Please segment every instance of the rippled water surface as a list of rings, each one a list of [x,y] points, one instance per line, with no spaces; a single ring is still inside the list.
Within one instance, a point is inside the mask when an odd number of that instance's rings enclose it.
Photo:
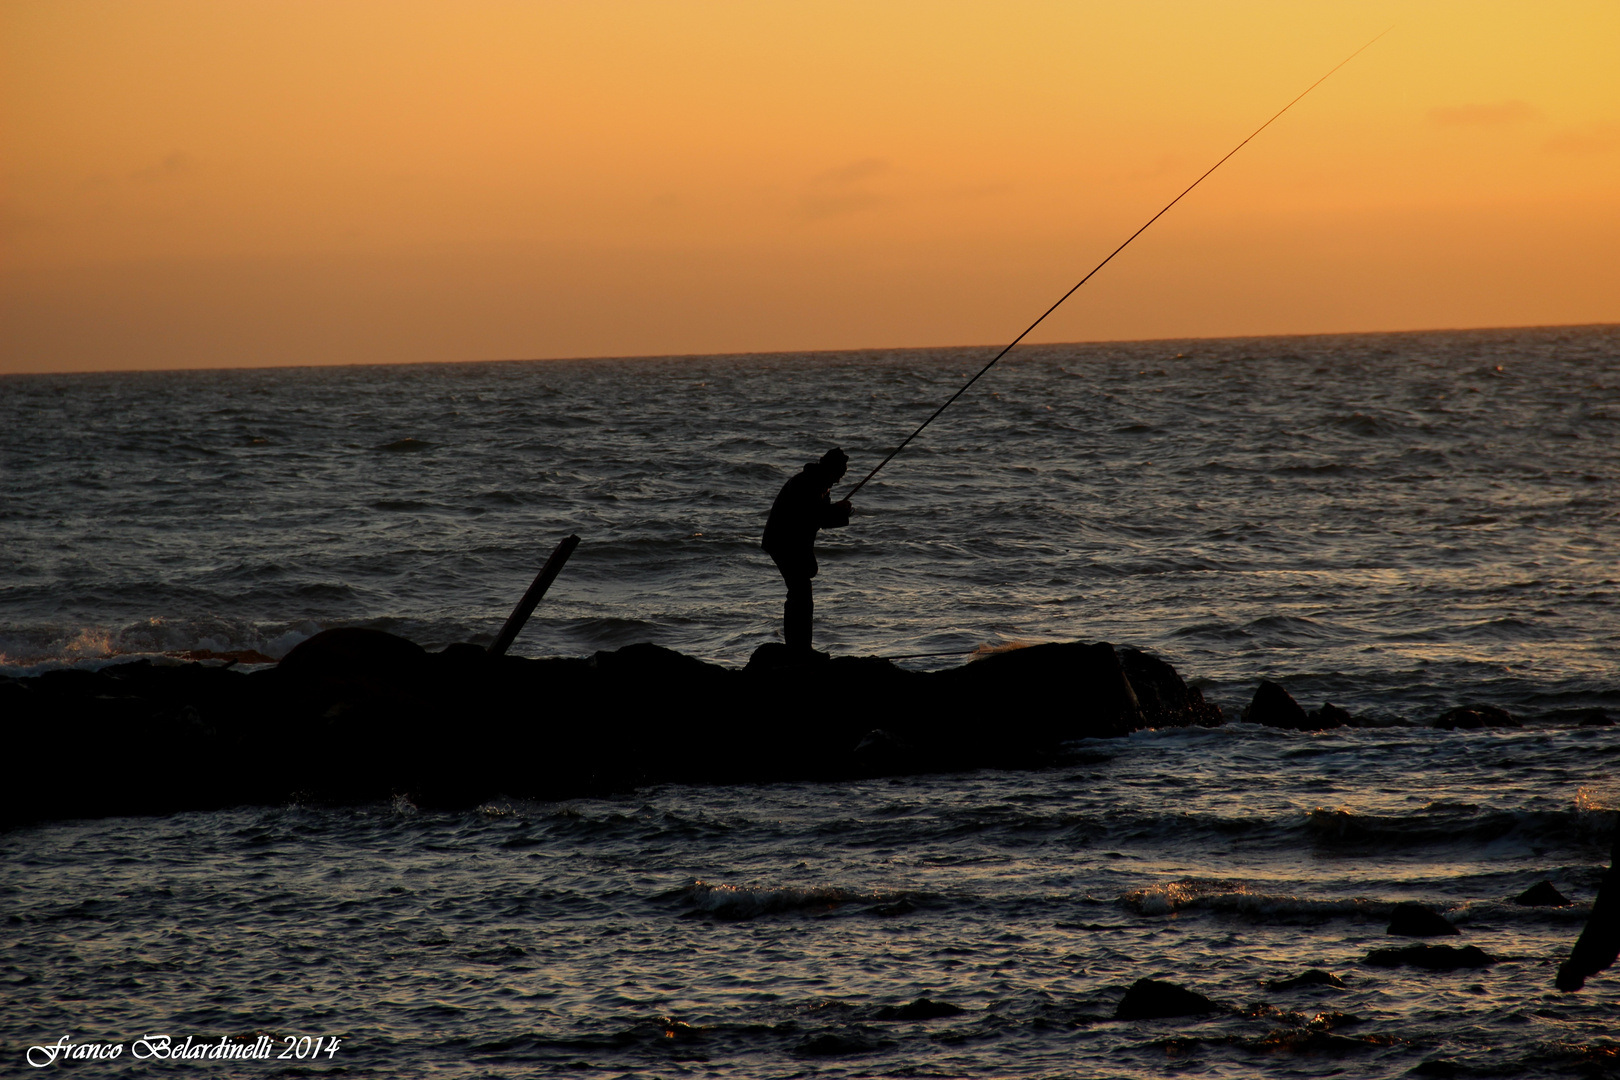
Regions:
[[[1620,328],[1029,347],[1006,359],[861,492],[851,527],[824,535],[817,641],[833,650],[899,654],[972,648],[988,641],[1104,638],[1151,648],[1218,685],[1268,675],[1314,676],[1350,705],[1400,710],[1447,698],[1458,684],[1523,707],[1612,685],[1620,644],[1614,540],[1620,516]],[[861,476],[984,361],[980,349],[903,352],[0,378],[0,648],[11,671],[54,658],[204,647],[257,649],[275,657],[319,627],[356,623],[395,629],[428,644],[490,638],[556,540],[575,531],[584,541],[517,648],[532,655],[577,654],[645,639],[735,664],[778,631],[781,581],[758,545],[764,514],[782,481],[829,444],[843,445]]]
[[[1105,639],[1158,652],[1235,717],[1262,676],[1279,679],[1310,708],[1328,699],[1384,724],[1424,724],[1454,704],[1494,703],[1522,718],[1524,728],[1449,732],[1408,725],[1300,735],[1241,724],[1075,744],[1061,768],[812,786],[661,788],[558,806],[495,801],[473,813],[303,806],[25,826],[0,834],[0,1054],[9,1070],[35,1042],[265,1034],[342,1038],[332,1058],[232,1065],[228,1075],[663,1076],[1408,1076],[1620,1076],[1620,977],[1557,995],[1551,977],[1587,914],[1614,825],[1620,728],[1578,725],[1620,713],[1620,328],[1028,347],[1003,362],[861,492],[851,527],[823,536],[817,642],[840,653],[950,653],[1017,641]],[[861,476],[988,357],[980,350],[0,378],[0,674],[203,649],[280,655],[324,626],[377,625],[434,645],[489,640],[556,540],[575,531],[584,541],[516,647],[528,655],[583,654],[647,639],[734,666],[777,632],[782,584],[756,543],[772,496],[791,471],[836,442]],[[1450,975],[1364,965],[1397,901],[1432,905],[1498,963]],[[1112,1021],[1124,988],[1142,976],[1175,980],[1227,1009],[1198,1020]],[[128,1059],[79,1074],[206,1074],[203,1066]],[[1525,909],[1510,898],[1547,878],[1576,904]],[[1345,988],[1267,989],[1312,966],[1340,975]],[[924,1021],[884,1014],[921,997],[964,1010]]]
[[[1471,1076],[1594,1076],[1620,1073],[1620,981],[1599,979],[1578,995],[1557,994],[1551,981],[1589,909],[1614,815],[1595,809],[1620,756],[1611,728],[1469,733],[1400,729],[1305,735],[1239,726],[1082,743],[1061,769],[764,788],[656,788],[619,799],[552,805],[494,802],[471,814],[429,814],[402,804],[349,811],[298,807],[34,826],[1,836],[6,1053],[65,1034],[108,1041],[150,1033],[340,1037],[339,1053],[322,1065],[351,1075],[948,1076],[1328,1075],[1403,1076],[1425,1062],[1444,1062]],[[1447,974],[1361,964],[1370,949],[1414,943],[1383,933],[1394,903],[1426,902],[1499,963]],[[1205,1018],[1128,1022],[1110,1019],[1126,986],[1142,976],[1175,980],[1228,1009]],[[1547,877],[1579,903],[1570,909],[1517,907],[1510,897]],[[883,1013],[923,997],[964,1011],[927,1021],[886,1020]],[[1338,974],[1345,988],[1267,989],[1311,967]],[[291,1075],[273,1063],[232,1075]]]

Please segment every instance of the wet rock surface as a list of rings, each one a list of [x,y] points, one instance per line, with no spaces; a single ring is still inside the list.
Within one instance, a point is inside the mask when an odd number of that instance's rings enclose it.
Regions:
[[[878,1020],[902,1021],[923,1021],[963,1014],[966,1010],[953,1004],[924,998],[920,998],[906,1005],[897,1007],[891,1006],[881,1007],[876,1014]]]
[[[1311,722],[1306,712],[1285,689],[1275,682],[1264,680],[1258,686],[1251,702],[1244,711],[1242,719],[1246,722],[1291,730],[1309,730]]]
[[[1568,906],[1572,904],[1551,882],[1545,880],[1520,893],[1512,902],[1521,906],[1554,907]]]
[[[1501,708],[1489,705],[1474,705],[1454,708],[1441,715],[1432,725],[1436,728],[1446,730],[1496,728],[1517,728],[1522,726],[1519,720]]]
[[[1271,981],[1266,984],[1268,989],[1275,991],[1283,991],[1314,986],[1326,986],[1343,990],[1345,984],[1338,976],[1321,969],[1311,969],[1291,978]]]
[[[1307,712],[1280,684],[1263,679],[1243,714],[1243,721],[1281,729],[1300,731],[1322,731],[1345,726],[1359,726],[1356,718],[1346,710],[1326,701],[1320,708]]]
[[[1404,948],[1373,949],[1362,962],[1371,966],[1380,967],[1410,966],[1436,971],[1449,971],[1487,967],[1497,963],[1495,959],[1476,946],[1412,945]]]
[[[1395,906],[1386,933],[1392,935],[1415,937],[1453,936],[1459,933],[1455,926],[1439,914],[1422,905],[1414,903],[1400,903]]]
[[[1131,985],[1117,1007],[1114,1019],[1127,1020],[1160,1019],[1207,1014],[1222,1009],[1219,1005],[1203,995],[1173,983],[1143,978]]]
[[[1124,673],[1133,689],[1139,706],[1149,726],[1186,726],[1190,723],[1206,727],[1218,726],[1224,722],[1220,708],[1205,701],[1201,690],[1187,685],[1173,666],[1158,658],[1133,648],[1119,648],[1118,653]]]

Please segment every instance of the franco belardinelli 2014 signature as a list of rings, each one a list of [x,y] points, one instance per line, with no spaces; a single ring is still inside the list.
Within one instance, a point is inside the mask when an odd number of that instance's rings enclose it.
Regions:
[[[342,1043],[339,1037],[255,1034],[243,1036],[220,1036],[217,1041],[195,1036],[175,1037],[165,1034],[148,1034],[129,1043],[74,1041],[71,1036],[63,1035],[55,1043],[32,1045],[25,1051],[28,1064],[39,1069],[65,1062],[111,1061],[120,1058],[127,1052],[132,1059],[147,1061],[252,1061],[333,1059]]]

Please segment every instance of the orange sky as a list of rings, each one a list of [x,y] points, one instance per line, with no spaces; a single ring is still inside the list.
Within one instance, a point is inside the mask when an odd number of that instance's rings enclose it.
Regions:
[[[0,0],[0,372],[475,359],[1004,343],[1188,182],[1296,93],[1389,24],[1395,29],[1246,148],[1072,299],[1031,340],[1076,340],[1620,321],[1620,5],[1613,2],[973,2],[563,2],[295,0]]]

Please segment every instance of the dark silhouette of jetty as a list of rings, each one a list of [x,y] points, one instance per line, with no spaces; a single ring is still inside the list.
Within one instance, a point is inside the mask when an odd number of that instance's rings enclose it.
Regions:
[[[628,790],[649,783],[823,780],[921,772],[1038,767],[1056,762],[1065,741],[1123,735],[1138,728],[1220,723],[1220,715],[1163,660],[1105,643],[1049,643],[1002,653],[931,674],[905,670],[884,659],[801,655],[780,646],[764,646],[745,670],[722,668],[649,643],[581,658],[535,659],[493,655],[476,645],[453,645],[436,654],[383,631],[337,628],[308,639],[274,667],[247,673],[201,664],[159,665],[141,661],[90,671],[70,669],[0,682],[0,708],[11,716],[16,760],[37,763],[0,797],[4,820],[149,813],[300,801],[350,803],[406,796],[421,806],[472,806],[499,796],[548,800]]]

